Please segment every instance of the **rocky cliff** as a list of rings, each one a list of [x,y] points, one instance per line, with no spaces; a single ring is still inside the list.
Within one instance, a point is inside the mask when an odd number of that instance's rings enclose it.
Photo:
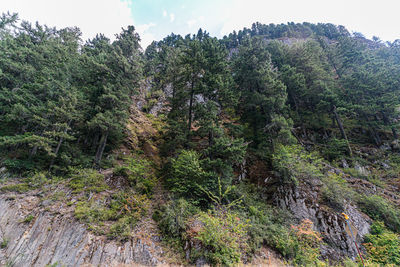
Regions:
[[[3,245],[0,251],[0,265],[11,266],[100,266],[118,266],[138,264],[143,265],[156,265],[161,263],[160,256],[161,248],[157,246],[157,237],[154,238],[154,242],[137,237],[123,243],[109,240],[105,237],[97,236],[86,230],[86,226],[76,221],[69,213],[69,209],[62,205],[56,207],[44,208],[43,202],[36,196],[30,194],[22,196],[0,195],[0,222]]]

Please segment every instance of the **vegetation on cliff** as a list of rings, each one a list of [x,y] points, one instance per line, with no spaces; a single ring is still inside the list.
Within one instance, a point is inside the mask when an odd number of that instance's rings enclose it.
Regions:
[[[398,135],[400,120],[400,44],[369,40],[358,34],[351,34],[343,27],[330,24],[298,24],[264,25],[256,23],[251,27],[217,40],[201,29],[197,34],[182,36],[172,34],[142,50],[139,44],[140,38],[133,26],[126,27],[112,42],[101,34],[83,44],[78,28],[57,29],[26,22],[17,25],[18,15],[3,14],[0,20],[0,166],[19,179],[1,178],[0,192],[20,192],[62,184],[74,196],[74,216],[96,233],[124,241],[132,236],[136,225],[142,218],[151,216],[157,223],[164,240],[176,253],[183,252],[178,261],[189,263],[206,261],[215,265],[233,265],[251,260],[263,246],[278,252],[283,260],[299,266],[327,266],[331,257],[321,249],[332,244],[308,219],[301,219],[278,203],[274,194],[277,188],[313,187],[318,194],[312,200],[330,213],[339,215],[350,207],[357,207],[374,221],[361,249],[368,264],[399,264],[400,201],[397,191],[400,187],[400,143]],[[351,262],[341,256],[342,262],[350,266]]]

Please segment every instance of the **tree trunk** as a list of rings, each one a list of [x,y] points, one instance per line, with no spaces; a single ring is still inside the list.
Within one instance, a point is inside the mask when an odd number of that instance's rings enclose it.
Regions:
[[[38,147],[36,144],[32,149],[30,153],[30,157],[32,157],[36,155],[38,148]]]
[[[54,152],[55,156],[52,159],[49,167],[49,171],[50,171],[54,163],[55,159],[56,159],[60,148],[63,141],[63,139],[61,136],[60,138],[56,148]]]
[[[191,88],[190,96],[189,109],[188,127],[187,142],[191,141],[190,140],[190,135],[192,124],[192,110],[193,106],[194,90],[194,81],[192,81]]]
[[[108,136],[108,131],[104,133],[103,133],[100,140],[99,146],[98,146],[96,154],[95,159],[93,166],[95,167],[99,166],[99,164],[101,160],[107,140]]]
[[[93,141],[91,151],[93,151],[96,147],[98,145],[99,137],[99,133],[96,133],[93,139]]]
[[[351,157],[352,155],[352,151],[348,141],[347,135],[346,134],[341,120],[339,115],[336,110],[336,106],[333,106],[333,112],[340,131],[343,139],[345,139],[345,140],[347,144],[348,150]]]
[[[52,159],[50,165],[49,170],[49,172],[51,168],[54,163],[55,159],[56,159],[60,148],[63,141],[63,139],[61,136],[60,138],[56,148],[54,152],[55,156]],[[70,125],[72,122],[72,120],[70,120],[67,125],[67,126],[64,130],[64,134],[66,134]]]
[[[395,127],[392,127],[392,131],[393,137],[395,140],[398,139],[398,135],[397,131]]]

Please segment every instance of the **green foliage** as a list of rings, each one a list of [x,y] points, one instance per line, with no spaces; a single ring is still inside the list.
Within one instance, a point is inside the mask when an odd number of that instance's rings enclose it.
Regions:
[[[154,187],[156,183],[156,179],[152,165],[152,164],[149,160],[131,157],[125,159],[123,165],[116,167],[113,172],[115,176],[122,176],[126,178],[130,185],[140,192],[146,194],[151,195]]]
[[[157,221],[160,229],[163,234],[168,237],[177,239],[181,241],[183,240],[183,235],[186,230],[188,221],[192,216],[198,212],[198,208],[197,208],[184,199],[182,198],[175,201],[172,201],[162,206],[153,214],[153,218]]]
[[[35,217],[31,214],[28,215],[24,218],[23,223],[30,223]]]
[[[211,173],[207,172],[202,168],[200,159],[199,158],[199,154],[194,151],[182,150],[177,158],[171,160],[171,166],[169,176],[167,180],[172,192],[178,195],[176,196],[189,198],[193,200],[193,203],[198,203],[198,204],[202,201],[208,201],[207,197],[201,188],[211,188],[215,185],[212,184],[214,175]]]
[[[79,201],[76,205],[74,214],[77,219],[85,223],[98,234],[105,234],[110,238],[116,238],[120,240],[125,240],[132,236],[132,229],[141,218],[147,214],[150,204],[150,202],[146,195],[142,195],[131,192],[120,192],[111,196],[111,199],[102,199],[86,201]],[[105,225],[103,222],[112,222]]]
[[[322,178],[323,185],[322,190],[322,196],[325,201],[332,207],[339,211],[343,211],[346,203],[354,201],[356,198],[356,193],[350,188],[345,179],[338,175],[334,173],[329,172],[327,175]]]
[[[202,223],[202,226],[195,236],[203,245],[201,254],[194,257],[203,256],[211,263],[217,265],[231,266],[237,264],[241,261],[241,256],[248,251],[247,238],[247,229],[249,225],[247,221],[242,221],[238,215],[234,213],[226,211],[227,212],[205,213],[203,212],[199,214],[198,220]]]
[[[30,190],[32,190],[31,189],[27,183],[19,183],[17,184],[13,184],[7,185],[0,187],[0,191],[7,192],[16,192],[21,193],[26,192]]]
[[[3,249],[7,248],[7,247],[9,243],[9,239],[5,237],[3,237],[0,243],[0,248]]]
[[[380,220],[384,221],[388,228],[396,232],[400,232],[400,210],[396,207],[380,196],[376,195],[371,195],[369,196],[360,196],[358,202],[359,200],[359,205],[362,210],[371,217],[376,220]]]
[[[370,234],[366,235],[364,241],[366,242],[363,244],[367,251],[370,260],[373,262],[385,265],[386,266],[389,264],[400,265],[400,237],[396,234],[386,229],[383,222],[379,221],[376,221],[371,225]]]
[[[348,155],[348,144],[346,140],[333,138],[334,139],[329,139],[329,140],[326,144],[326,145],[322,150],[322,156],[328,160],[330,161],[334,161],[342,159],[346,156]]]
[[[74,191],[74,193],[87,192],[100,192],[108,189],[108,185],[105,183],[104,176],[97,171],[93,169],[71,169],[71,177],[68,184]]]
[[[297,185],[300,180],[306,180],[316,178],[320,179],[323,176],[320,169],[320,164],[321,160],[315,155],[307,152],[298,145],[284,146],[286,145],[278,145],[272,157],[272,163],[275,170],[277,174],[281,179],[282,183],[292,183]]]

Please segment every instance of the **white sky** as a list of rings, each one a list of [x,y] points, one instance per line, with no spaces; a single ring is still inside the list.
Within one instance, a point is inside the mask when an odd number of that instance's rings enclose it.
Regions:
[[[111,38],[123,28],[129,25],[134,25],[142,38],[142,46],[146,47],[153,39],[161,39],[172,32],[183,34],[196,31],[200,27],[219,37],[244,27],[250,27],[252,23],[258,21],[262,23],[285,23],[289,21],[298,22],[328,22],[343,25],[351,31],[359,31],[369,38],[375,35],[386,41],[392,41],[400,38],[400,0],[296,0],[228,0],[198,1],[186,0],[186,8],[176,8],[173,0],[157,1],[164,3],[151,10],[142,10],[146,16],[148,11],[151,20],[145,21],[142,17],[140,21],[133,16],[133,6],[140,9],[139,1],[133,0],[0,0],[0,13],[8,11],[19,13],[20,18],[32,22],[38,21],[42,24],[59,28],[70,26],[80,26],[84,39],[95,37],[96,33],[102,33]],[[196,6],[200,7],[202,5],[209,5],[209,7],[198,8],[196,13]],[[154,16],[154,12],[159,12],[159,18]],[[214,12],[207,12],[208,8]],[[185,17],[185,22],[180,18]]]

